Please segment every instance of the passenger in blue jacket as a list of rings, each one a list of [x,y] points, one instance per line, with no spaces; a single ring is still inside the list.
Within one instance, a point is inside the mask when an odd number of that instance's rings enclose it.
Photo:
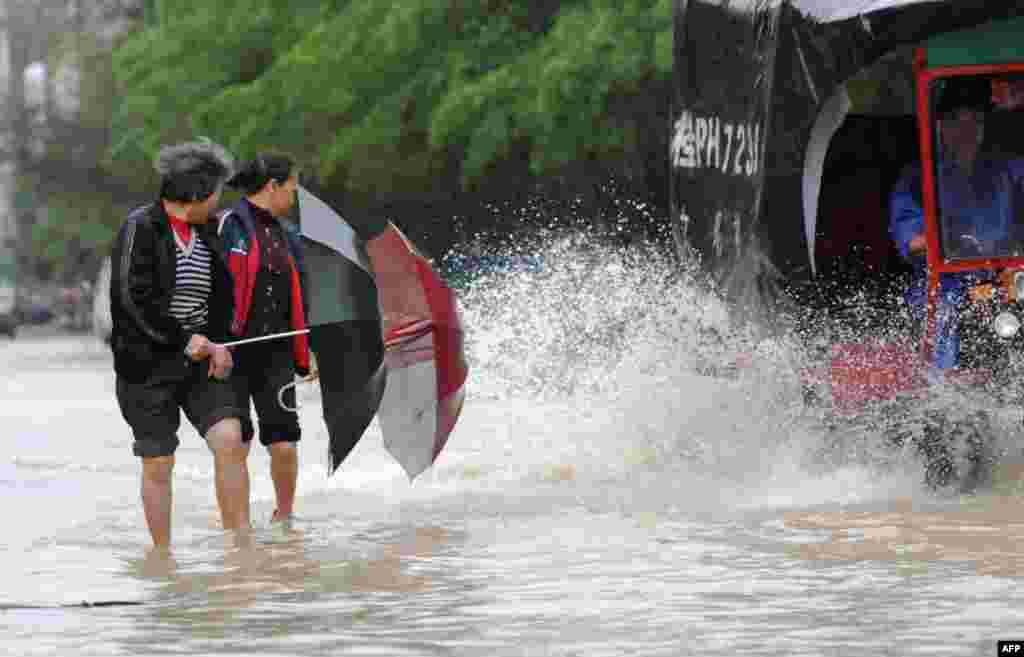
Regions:
[[[989,156],[982,152],[986,115],[992,108],[990,82],[977,78],[956,78],[948,82],[936,106],[939,137],[936,173],[941,241],[947,259],[1009,256],[1024,234],[1017,220],[1024,180],[1024,160]],[[917,162],[908,169],[894,187],[890,200],[890,233],[902,255],[910,260],[914,269],[913,282],[904,297],[918,321],[924,318],[927,300],[925,224],[922,203],[921,165]],[[960,357],[959,317],[968,289],[978,277],[978,272],[941,274],[936,339],[933,364],[941,370],[958,366]]]

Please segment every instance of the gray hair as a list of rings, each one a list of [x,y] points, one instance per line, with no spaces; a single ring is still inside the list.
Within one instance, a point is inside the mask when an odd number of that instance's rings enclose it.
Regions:
[[[207,139],[183,143],[161,148],[155,163],[155,167],[161,179],[161,198],[172,201],[185,203],[205,200],[218,190],[233,174],[234,166],[233,158],[225,148]]]

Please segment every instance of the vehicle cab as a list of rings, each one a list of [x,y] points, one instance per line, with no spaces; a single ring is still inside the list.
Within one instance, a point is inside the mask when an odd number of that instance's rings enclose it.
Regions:
[[[914,70],[921,159],[920,188],[924,225],[927,309],[921,347],[923,356],[931,361],[940,343],[942,297],[952,287],[962,287],[961,371],[989,372],[1004,368],[1013,351],[1024,345],[1020,332],[1024,314],[1024,38],[1024,19],[1019,18],[985,24],[970,30],[939,35],[914,51]],[[954,89],[975,88],[974,108],[945,111],[942,104]]]

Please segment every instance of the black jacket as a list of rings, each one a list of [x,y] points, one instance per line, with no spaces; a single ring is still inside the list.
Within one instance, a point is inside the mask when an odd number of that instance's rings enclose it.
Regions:
[[[133,210],[119,232],[112,250],[112,270],[110,294],[112,328],[111,345],[116,373],[128,381],[144,381],[159,363],[171,358],[185,359],[184,351],[191,337],[169,311],[176,278],[176,249],[172,229],[162,203],[158,202]],[[217,219],[211,216],[210,223],[196,227],[198,235],[212,250],[212,283],[209,301],[207,337],[217,343],[230,340],[230,324],[233,313],[233,285],[222,244],[217,234]]]

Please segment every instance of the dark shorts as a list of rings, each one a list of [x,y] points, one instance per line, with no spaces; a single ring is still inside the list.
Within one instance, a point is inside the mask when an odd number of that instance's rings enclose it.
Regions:
[[[163,457],[173,454],[179,444],[177,433],[180,423],[180,409],[204,439],[210,429],[222,419],[244,417],[229,382],[218,381],[208,376],[208,362],[192,363],[183,357],[179,358],[168,358],[155,366],[149,379],[140,383],[129,382],[118,376],[116,382],[116,395],[123,417],[132,429],[134,437],[133,454],[143,458]]]
[[[254,427],[249,415],[250,402],[258,417],[259,441],[265,446],[281,442],[299,442],[301,435],[297,412],[284,409],[279,401],[279,392],[282,387],[295,382],[294,359],[291,340],[282,339],[263,343],[255,343],[234,349],[235,367],[232,372],[231,380],[237,399],[236,405],[246,410],[242,420],[243,436],[250,441],[254,433]],[[295,386],[290,386],[281,398],[289,408],[296,408]]]

